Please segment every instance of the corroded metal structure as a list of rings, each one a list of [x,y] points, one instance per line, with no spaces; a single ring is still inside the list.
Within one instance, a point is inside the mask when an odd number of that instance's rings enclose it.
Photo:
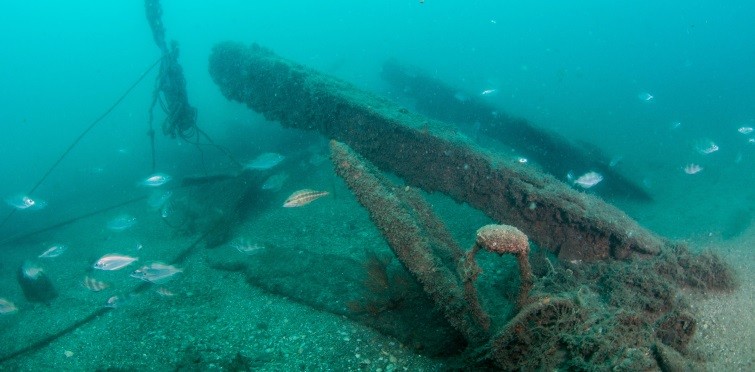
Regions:
[[[384,63],[381,75],[392,88],[395,95],[408,98],[418,112],[436,119],[453,123],[470,132],[476,137],[482,136],[493,139],[516,150],[520,154],[537,163],[546,172],[556,177],[563,177],[571,172],[577,175],[596,170],[607,177],[596,192],[602,195],[613,197],[625,197],[640,201],[652,201],[651,195],[633,180],[621,173],[611,164],[611,160],[596,147],[585,143],[574,143],[557,134],[537,126],[525,119],[509,115],[482,98],[473,94],[466,94],[421,70],[389,60]]]
[[[383,98],[359,89],[348,83],[322,74],[304,66],[285,59],[260,46],[227,42],[216,45],[210,58],[210,74],[228,99],[240,102],[287,127],[317,131],[325,136],[345,143],[384,171],[393,172],[409,183],[430,192],[439,191],[481,210],[497,221],[517,227],[528,235],[532,241],[552,251],[564,260],[602,260],[610,257],[622,259],[634,254],[657,255],[666,242],[634,221],[621,211],[598,198],[572,189],[554,178],[480,148],[446,124],[409,111]]]
[[[337,174],[343,178],[358,200],[370,213],[371,219],[401,262],[422,285],[423,289],[433,300],[449,322],[472,343],[478,345],[485,341],[491,321],[482,308],[472,279],[463,284],[457,273],[461,273],[462,251],[442,224],[432,213],[429,206],[415,189],[408,187],[404,188],[395,186],[383,175],[342,143],[331,141],[330,146],[332,159]],[[452,262],[450,267],[444,263],[443,256],[450,258]]]

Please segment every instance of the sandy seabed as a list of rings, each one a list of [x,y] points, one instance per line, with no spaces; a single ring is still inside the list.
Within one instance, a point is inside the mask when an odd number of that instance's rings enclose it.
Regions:
[[[169,262],[193,244],[197,237],[179,235],[161,222],[159,214],[138,203],[104,215],[91,217],[6,247],[0,268],[0,294],[18,304],[20,312],[0,317],[0,358],[78,322],[102,307],[110,296],[120,296],[119,306],[40,348],[0,363],[0,370],[81,370],[114,369],[137,370],[200,369],[237,370],[360,370],[383,371],[406,370],[441,370],[449,366],[444,360],[427,357],[411,347],[363,325],[262,290],[249,284],[242,273],[214,270],[206,262],[233,254],[254,260],[228,245],[206,250],[202,245],[192,250],[180,265],[185,271],[163,286],[174,296],[158,295],[156,285],[148,285],[127,275],[141,264],[152,261]],[[310,250],[363,260],[366,248],[389,253],[387,245],[343,184],[326,177],[313,179],[306,187],[317,189],[336,188],[336,192],[307,206],[293,209],[276,207],[289,193],[302,185],[294,185],[270,196],[276,200],[273,207],[243,222],[234,234],[251,242],[270,243],[305,254]],[[694,300],[693,310],[699,322],[692,349],[707,360],[706,369],[752,371],[755,358],[755,328],[751,320],[755,289],[755,278],[750,274],[755,268],[755,227],[731,240],[717,242],[703,238],[690,242],[695,249],[712,248],[735,267],[741,286],[731,294],[711,294]],[[53,242],[66,242],[70,247],[64,256],[38,262],[55,283],[60,295],[50,306],[26,303],[15,279],[15,270],[23,260],[33,258]],[[430,200],[464,247],[470,244],[476,229],[489,221],[480,213],[435,195]],[[90,265],[101,255],[116,252],[140,257],[139,263],[118,272],[94,272]],[[131,213],[140,221],[129,231],[113,232],[106,229],[108,218],[123,212]],[[108,283],[110,287],[97,293],[86,290],[80,283],[88,275]],[[296,253],[287,259],[296,260]]]
[[[738,274],[739,288],[730,294],[713,295],[698,299],[692,306],[699,320],[698,332],[691,347],[703,354],[708,361],[706,368],[712,371],[751,371],[755,369],[755,325],[753,319],[753,309],[755,309],[755,278],[752,274],[755,270],[755,226],[751,226],[747,231],[736,239],[720,243],[705,243],[701,245],[717,252],[729,262]]]

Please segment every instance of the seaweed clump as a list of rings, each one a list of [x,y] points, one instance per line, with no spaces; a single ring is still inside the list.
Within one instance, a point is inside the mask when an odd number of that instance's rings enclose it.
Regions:
[[[682,293],[683,289],[701,292],[732,290],[736,285],[736,279],[731,269],[717,256],[708,252],[697,255],[693,254],[683,244],[668,244],[659,256],[649,259],[645,258],[591,263],[569,262],[553,265],[545,256],[536,261],[536,276],[532,295],[533,301],[516,314],[491,340],[485,349],[469,355],[476,361],[464,360],[463,364],[501,368],[506,370],[519,369],[528,370],[558,368],[582,370],[646,370],[650,369],[685,370],[700,368],[704,358],[691,352],[687,347],[697,331],[697,323],[686,298]]]

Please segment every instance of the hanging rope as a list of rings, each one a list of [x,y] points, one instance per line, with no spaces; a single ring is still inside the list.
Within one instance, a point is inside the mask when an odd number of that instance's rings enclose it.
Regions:
[[[173,42],[169,48],[165,40],[165,31],[161,21],[162,11],[158,0],[145,0],[147,19],[153,31],[153,36],[163,55],[158,59],[103,113],[98,117],[83,131],[79,135],[40,178],[26,195],[32,195],[46,180],[65,158],[91,130],[113,111],[154,68],[160,63],[160,71],[157,78],[151,106],[149,112],[149,129],[147,133],[151,140],[152,162],[152,170],[155,171],[155,139],[153,125],[153,114],[154,108],[158,103],[167,116],[162,126],[164,134],[174,137],[179,137],[196,146],[207,145],[216,147],[232,160],[237,166],[241,167],[240,163],[235,159],[227,149],[214,143],[209,136],[198,128],[196,124],[197,110],[189,104],[186,91],[186,83],[181,66],[177,63],[179,53],[177,43]],[[5,226],[18,209],[13,208],[0,223],[0,229]],[[209,143],[199,143],[200,136],[204,137]]]
[[[33,195],[34,193],[63,160],[94,127],[98,124],[114,110],[132,91],[157,65],[163,59],[160,58],[147,68],[137,80],[133,82],[123,94],[104,112],[98,117],[83,131],[79,135],[69,146],[48,169],[26,195]],[[0,224],[0,228],[2,228],[18,209],[13,208]]]
[[[154,39],[163,56],[159,74],[157,78],[149,113],[149,128],[148,133],[152,142],[153,164],[153,171],[155,166],[154,139],[153,121],[154,117],[154,107],[159,106],[166,115],[162,125],[162,130],[164,134],[173,138],[177,137],[197,146],[198,150],[202,153],[200,145],[208,145],[217,148],[232,160],[236,165],[241,166],[227,149],[214,143],[210,137],[197,126],[197,110],[189,104],[186,87],[186,82],[182,68],[178,62],[179,54],[178,42],[172,41],[168,47],[165,37],[165,30],[162,20],[162,10],[159,0],[145,0],[146,17],[152,30]],[[207,143],[200,143],[200,136],[206,139]]]

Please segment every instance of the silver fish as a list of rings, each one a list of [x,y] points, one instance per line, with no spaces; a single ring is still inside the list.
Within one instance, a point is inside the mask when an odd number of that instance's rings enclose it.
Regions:
[[[38,258],[53,258],[58,257],[64,253],[67,249],[68,247],[66,245],[62,245],[58,244],[60,245],[54,245],[38,256]]]
[[[130,298],[130,296],[124,295],[115,295],[108,298],[104,305],[104,307],[109,308],[114,308],[112,309],[118,308],[126,303]]]
[[[701,154],[706,155],[710,154],[719,150],[719,146],[711,140],[707,139],[700,139],[695,145],[695,149]]]
[[[282,155],[277,153],[267,152],[269,153],[263,153],[253,160],[245,165],[244,169],[257,170],[264,170],[273,168],[286,158]]]
[[[655,97],[651,94],[647,92],[643,92],[639,94],[638,93],[638,98],[642,101],[649,102],[653,100],[654,98]]]
[[[263,190],[267,190],[276,191],[280,190],[285,181],[289,178],[288,173],[282,172],[269,177],[262,185],[261,188]]]
[[[109,285],[108,284],[88,276],[86,276],[82,282],[82,286],[87,289],[94,292],[99,292],[109,287]]]
[[[235,248],[240,252],[249,255],[253,255],[265,249],[264,245],[253,243],[244,238],[238,238],[229,245]]]
[[[599,183],[603,180],[603,176],[596,172],[591,171],[581,176],[574,181],[575,184],[583,188],[589,188],[594,186]]]
[[[168,265],[158,262],[154,262],[149,265],[146,265],[136,270],[129,276],[156,284],[161,284],[166,282],[173,278],[173,276],[184,271],[172,265]]]
[[[172,180],[172,176],[162,173],[156,173],[141,181],[139,184],[143,186],[150,187],[159,187]]]
[[[37,280],[43,275],[44,271],[41,267],[30,261],[24,261],[21,268],[21,272],[22,272],[24,277],[33,280]]]
[[[123,255],[113,254],[107,254],[99,259],[93,266],[96,269],[105,270],[107,271],[118,270],[129,265],[134,262],[138,260],[138,258]]]
[[[156,293],[162,297],[171,297],[176,296],[174,295],[176,294],[169,290],[164,287],[158,287],[155,291]]]
[[[107,228],[113,231],[117,231],[118,232],[126,230],[130,228],[135,225],[137,220],[134,216],[127,214],[121,214],[111,219],[107,224]]]
[[[14,208],[21,210],[27,209],[32,210],[38,210],[42,209],[47,206],[47,202],[39,199],[32,199],[30,196],[18,194],[6,198],[5,200],[8,205]]]
[[[0,298],[0,315],[6,315],[14,313],[18,311],[18,308],[11,302],[3,298]]]

